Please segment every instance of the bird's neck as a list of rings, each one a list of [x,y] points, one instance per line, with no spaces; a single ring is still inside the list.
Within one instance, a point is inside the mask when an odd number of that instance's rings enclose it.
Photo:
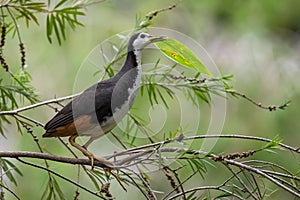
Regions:
[[[121,72],[125,72],[125,73],[129,71],[130,70],[135,69],[140,70],[141,66],[141,51],[139,50],[132,50],[134,51],[129,51],[127,54],[126,60],[124,65],[122,69],[121,68]]]
[[[130,51],[127,53],[127,57],[124,65],[118,74],[117,74],[113,77],[117,79],[115,87],[114,90],[114,94],[115,94],[117,98],[113,98],[112,105],[112,110],[114,110],[114,120],[117,122],[121,120],[126,114],[130,108],[132,106],[138,90],[140,86],[141,82],[141,78],[142,74],[141,69],[141,51]]]

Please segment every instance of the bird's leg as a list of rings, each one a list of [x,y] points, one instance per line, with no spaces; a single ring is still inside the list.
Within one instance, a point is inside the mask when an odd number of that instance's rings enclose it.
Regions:
[[[104,158],[98,157],[94,157],[92,154],[93,158],[94,159],[95,159],[103,163],[108,166],[114,166],[114,163]],[[96,137],[92,137],[81,147],[84,148],[88,153],[87,148],[95,139],[97,139],[97,137],[95,138]]]
[[[70,144],[76,148],[80,151],[91,160],[91,164],[92,170],[94,167],[94,161],[95,159],[101,162],[109,168],[111,168],[108,166],[114,166],[114,164],[110,161],[104,158],[96,158],[92,153],[87,150],[87,146],[94,140],[92,138],[90,139],[89,140],[85,145],[81,146],[77,143],[76,143],[75,139],[79,136],[76,134],[75,134],[71,136],[70,135],[69,140]]]
[[[79,135],[75,134],[71,136],[70,135],[69,140],[70,144],[76,148],[89,158],[91,161],[92,170],[94,167],[94,155],[90,152],[84,147],[80,146],[78,143],[77,144],[75,140],[78,136]]]
[[[125,186],[124,186],[119,178],[111,169],[111,168],[107,167],[109,168],[104,168],[105,173],[107,173],[107,172],[113,175],[124,190],[127,192],[127,190]],[[102,162],[103,163],[104,163],[108,166],[114,166],[114,163],[104,158],[102,158],[98,157],[98,158],[93,156],[93,154],[90,154],[94,157],[92,158]],[[75,144],[81,147],[82,148],[84,148],[88,153],[87,148],[96,138],[95,137],[91,137],[82,147],[76,143]],[[77,134],[76,137],[75,136],[74,141],[75,143],[75,139],[77,136]],[[76,145],[75,147],[77,148]]]

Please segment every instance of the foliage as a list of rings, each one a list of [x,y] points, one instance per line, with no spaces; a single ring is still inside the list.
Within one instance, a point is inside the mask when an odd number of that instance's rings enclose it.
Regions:
[[[52,43],[53,39],[52,38],[54,34],[59,44],[61,44],[62,39],[66,40],[66,34],[65,32],[69,25],[74,30],[78,26],[83,26],[83,24],[79,22],[79,17],[84,15],[83,9],[93,1],[88,1],[84,4],[80,1],[71,2],[64,0],[59,1],[56,5],[51,5],[51,1],[44,2],[36,1],[31,1],[16,0],[12,1],[3,1],[0,8],[1,18],[0,22],[2,29],[1,28],[0,61],[3,68],[1,74],[6,72],[6,76],[0,78],[0,92],[1,96],[0,101],[0,110],[4,111],[7,110],[12,110],[19,107],[19,98],[22,104],[28,103],[32,104],[38,102],[38,98],[34,88],[30,85],[31,77],[27,70],[25,51],[25,47],[21,37],[21,32],[19,24],[22,20],[25,21],[26,27],[29,28],[30,24],[40,25],[38,14],[46,15],[46,34],[49,42]],[[6,57],[5,52],[6,38],[10,32],[14,38],[16,34],[19,42],[21,67],[10,66],[9,62]],[[6,116],[1,115],[0,122],[0,133],[4,136],[4,131],[2,125],[3,121],[10,123]]]

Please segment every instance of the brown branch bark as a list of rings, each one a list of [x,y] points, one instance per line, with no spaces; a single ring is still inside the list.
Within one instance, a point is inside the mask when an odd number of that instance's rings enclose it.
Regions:
[[[17,158],[21,157],[26,158],[44,159],[59,162],[72,164],[87,165],[91,165],[91,161],[88,159],[76,158],[72,158],[57,156],[45,153],[32,152],[22,151],[0,151],[0,157]],[[94,161],[94,166],[97,166],[103,168],[111,168],[111,166],[107,166],[107,164],[97,160]]]

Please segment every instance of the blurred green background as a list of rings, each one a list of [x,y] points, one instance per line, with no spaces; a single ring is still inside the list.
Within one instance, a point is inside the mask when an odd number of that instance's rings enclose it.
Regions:
[[[299,146],[300,140],[299,127],[300,107],[298,103],[300,99],[299,84],[300,64],[300,1],[296,0],[279,1],[269,0],[262,1],[258,0],[245,1],[239,0],[182,0],[175,9],[161,13],[153,21],[153,26],[174,29],[187,35],[199,42],[207,51],[218,67],[222,74],[233,74],[235,78],[233,84],[236,89],[264,104],[279,104],[288,100],[293,101],[287,111],[270,112],[257,108],[245,100],[229,98],[227,102],[227,110],[223,133],[232,133],[273,138],[277,135],[286,143],[292,146]],[[41,26],[32,25],[28,30],[21,25],[22,38],[26,46],[28,69],[32,76],[32,83],[40,96],[41,100],[45,100],[72,94],[76,77],[82,62],[89,54],[92,49],[102,41],[113,35],[123,31],[132,29],[135,25],[137,16],[143,16],[153,10],[163,8],[175,2],[167,0],[155,0],[151,1],[141,0],[111,0],[96,4],[87,8],[85,16],[81,20],[86,27],[79,27],[74,31],[69,30],[66,41],[60,47],[56,42],[49,44],[46,38],[44,22],[46,17],[40,16]],[[24,167],[24,177],[20,177],[18,181],[17,193],[25,199],[32,199],[33,195],[40,196],[45,186],[47,178],[47,173],[37,173],[36,169]],[[37,151],[30,136],[18,134],[15,127],[10,127],[7,139],[1,138],[1,150],[18,150]],[[247,151],[255,144],[228,140],[219,140],[215,151],[224,152]],[[287,156],[264,152],[261,156],[292,168],[296,171],[300,161],[287,152]],[[216,173],[222,174],[222,170],[210,169],[205,180],[197,180],[197,184],[203,185],[215,182],[220,177]],[[135,190],[125,193],[117,186],[110,191],[119,199],[139,199],[135,194]],[[34,110],[29,114],[44,123],[54,114],[48,110]],[[8,59],[13,61],[17,51],[17,45],[15,40],[8,40]],[[76,177],[76,168],[72,167],[74,171],[66,171],[69,167],[59,164],[53,164],[53,169],[64,172],[71,177]],[[160,180],[160,175],[155,174],[153,182],[157,190],[162,189],[160,184],[169,189],[166,179]],[[61,154],[62,147],[55,150],[50,146],[59,144],[40,139],[42,146],[53,149],[52,153]],[[64,188],[69,199],[73,198],[75,188],[67,184]],[[98,148],[105,149],[101,141],[96,141],[92,146]],[[33,132],[40,138],[44,131],[37,127]],[[282,199],[281,193],[277,191],[271,199]],[[85,198],[83,191],[79,199],[92,199],[89,195]],[[7,192],[7,199],[15,199],[10,197]],[[91,78],[86,76],[87,81]]]

